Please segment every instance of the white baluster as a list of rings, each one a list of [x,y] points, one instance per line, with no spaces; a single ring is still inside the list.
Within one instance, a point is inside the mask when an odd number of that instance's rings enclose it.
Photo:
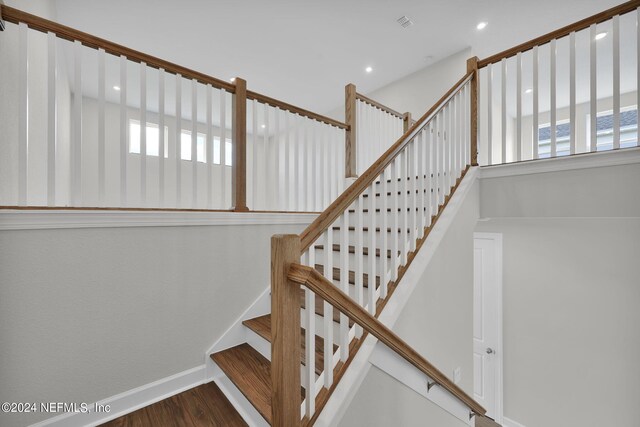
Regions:
[[[522,89],[522,66],[523,68],[522,59],[522,53],[518,51],[517,58],[517,69],[516,98],[516,161],[522,161]]]
[[[590,26],[590,151],[593,152],[597,151],[597,56],[596,23]]]
[[[533,91],[532,95],[533,99],[533,113],[532,126],[533,136],[532,141],[533,145],[532,149],[533,159],[538,159],[539,155],[538,151],[539,139],[539,128],[538,124],[539,116],[539,75],[538,46],[534,46],[533,51]]]
[[[182,160],[181,149],[182,141],[181,142],[182,129],[182,78],[180,74],[176,74],[176,117],[175,136],[176,170],[176,207],[181,208],[182,184]]]
[[[419,217],[417,237],[422,238],[426,224],[425,223],[427,212],[426,213],[425,195],[425,191],[427,179],[426,174],[426,165],[425,167],[426,156],[427,131],[423,129],[418,135],[417,139],[418,159],[418,174],[419,178],[416,182],[416,188],[418,192],[417,196],[418,204],[418,219]]]
[[[506,92],[507,72],[507,63],[506,58],[503,58],[501,62],[501,68],[502,66],[501,75],[501,129],[501,163],[506,163],[507,132],[506,128],[507,120]]]
[[[28,120],[29,114],[29,108],[28,104],[29,94],[29,87],[28,83],[29,71],[28,48],[29,50],[28,37],[28,28],[26,24],[19,23],[19,66],[18,81],[18,100],[19,108],[18,115],[19,119],[18,136],[18,141],[19,145],[18,152],[18,205],[25,206],[28,202],[27,196],[28,184],[28,164],[29,124]]]
[[[556,41],[554,38],[550,43],[550,123],[550,138],[550,157],[556,157],[557,153],[557,120],[556,97],[556,62],[557,54]]]
[[[212,121],[213,106],[212,95],[212,86],[207,83],[206,90],[206,142],[205,157],[207,172],[207,209],[213,209],[213,150],[214,152]]]
[[[98,200],[99,206],[105,206],[105,177],[106,173],[105,142],[105,51],[99,48],[98,53],[98,139]],[[50,82],[55,86],[55,75]],[[55,50],[55,37],[53,47]],[[53,130],[55,134],[55,123]],[[56,91],[54,86],[53,90]]]
[[[620,30],[619,15],[613,16],[613,32],[612,36],[613,52],[613,133],[613,149],[620,149],[620,144],[620,80],[621,76],[620,59]]]
[[[356,239],[355,250],[355,277],[356,301],[360,306],[364,307],[363,284],[363,273],[364,269],[363,262],[364,262],[363,255],[363,211],[364,203],[362,193],[354,203],[355,211],[355,235]],[[359,338],[362,334],[362,328],[358,326],[356,329],[356,336]],[[375,229],[369,229],[368,233],[375,233]]]
[[[140,206],[146,206],[146,174],[147,176],[146,167],[147,154],[146,145],[146,129],[147,125],[146,114],[147,109],[146,82],[146,64],[142,61],[140,64],[140,127],[139,125],[140,133]]]
[[[56,202],[56,157],[57,135],[57,95],[56,91],[57,73],[56,42],[56,35],[50,31],[48,34],[48,81],[47,85],[48,93],[47,99],[48,105],[47,146],[47,206],[55,206]],[[103,86],[103,93],[104,95],[104,83]],[[24,93],[20,92],[21,96]]]
[[[376,309],[376,279],[377,275],[376,268],[376,223],[376,182],[374,181],[369,188],[369,218],[368,225],[369,229],[368,238],[368,283],[368,290],[369,300],[368,302],[369,312],[375,315]],[[386,212],[381,211],[380,216],[386,216]],[[356,254],[359,256],[364,256],[364,254]]]
[[[165,126],[165,71],[161,68],[159,71],[159,94],[158,117],[159,141],[159,206],[164,208],[165,204],[165,134],[164,130]]]
[[[575,32],[571,32],[570,37],[570,154],[572,155],[576,153],[576,133],[577,129],[576,112],[576,36]]]
[[[340,228],[340,279],[341,289],[346,295],[350,295],[349,286],[349,212],[344,212],[341,217]],[[339,339],[340,351],[340,359],[343,363],[347,360],[349,353],[349,324],[348,317],[344,314],[340,312],[340,335]]]
[[[191,154],[192,176],[192,208],[197,208],[198,204],[198,179],[197,138],[198,134],[197,121],[197,82],[194,78],[191,82],[191,99],[192,103],[191,108]]]
[[[120,165],[120,205],[124,207],[127,205],[127,161],[128,143],[127,139],[128,131],[127,108],[127,60],[125,56],[120,56],[120,157],[119,161]]]
[[[324,317],[324,379],[325,387],[328,388],[332,385],[333,381],[333,308],[331,304],[324,300],[324,305],[323,309]],[[333,284],[333,229],[330,225],[324,234],[324,276]]]
[[[636,66],[636,112],[640,118],[640,6],[636,13],[636,57],[637,61]],[[636,133],[637,146],[640,146],[640,129]]]
[[[398,183],[399,160],[397,156],[390,164],[391,201],[392,201],[390,220],[391,227],[390,231],[392,255],[391,280],[395,282],[397,281],[399,269],[399,255],[398,253],[400,249],[399,238],[399,230],[400,226],[399,219],[399,199],[400,197]],[[381,229],[380,233],[386,233],[389,231]]]
[[[383,300],[387,295],[387,285],[388,281],[387,277],[387,273],[389,269],[388,262],[388,236],[387,229],[389,226],[389,200],[388,189],[389,167],[386,167],[380,178],[381,215],[380,230],[380,261],[381,266],[379,276],[380,274],[380,287],[381,285],[380,296]]]
[[[303,288],[305,291],[305,312],[306,318],[305,341],[305,354],[306,382],[305,386],[306,394],[306,412],[309,417],[315,412],[316,381],[315,375],[315,294],[307,288]],[[313,268],[315,264],[315,251],[313,243],[308,251],[308,264]]]
[[[417,183],[419,178],[417,168],[417,136],[412,141],[410,141],[405,150],[407,154],[410,170],[410,181],[407,182],[407,186],[409,191],[408,198],[408,204],[410,211],[408,212],[410,229],[409,238],[409,251],[415,251],[417,238],[416,234],[417,230],[417,215],[423,213],[418,211],[417,196]]]
[[[258,113],[257,106],[258,102],[254,99],[252,102],[252,197],[253,203],[252,210],[259,210],[258,201],[258,160],[259,162],[258,153]]]
[[[292,185],[291,181],[290,164],[290,135],[291,131],[289,118],[291,114],[289,111],[285,111],[284,119],[285,121],[284,146],[284,193],[283,198],[284,202],[283,206],[284,210],[292,210],[292,207],[290,199],[291,189]]]
[[[275,106],[274,111],[273,137],[272,138],[273,144],[274,168],[271,178],[272,187],[276,193],[273,197],[273,210],[284,210],[281,205],[281,195],[280,176],[281,172],[280,155],[280,109]]]
[[[71,145],[71,177],[72,181],[71,186],[71,206],[77,206],[81,205],[82,193],[82,170],[81,166],[82,158],[82,106],[83,102],[82,97],[82,44],[78,41],[74,41],[74,88],[73,111],[73,123]],[[24,190],[26,195],[26,176],[24,182]]]
[[[229,206],[227,203],[227,183],[226,148],[226,95],[227,93],[225,89],[220,89],[220,109],[219,113],[220,131],[220,159],[221,179],[220,183],[221,195],[221,205],[223,209],[227,209]]]
[[[398,156],[400,159],[400,193],[401,191],[400,200],[400,224],[401,228],[400,237],[401,262],[403,266],[406,266],[408,259],[408,249],[407,245],[410,237],[408,230],[409,226],[408,217],[408,186],[407,184],[409,175],[408,166],[408,148],[406,147]]]
[[[493,64],[489,64],[487,67],[487,74],[488,78],[487,89],[487,118],[488,116],[487,125],[488,136],[487,139],[487,165],[493,165],[493,154],[492,156],[493,148],[493,100],[492,102],[493,94],[492,84],[493,78]]]

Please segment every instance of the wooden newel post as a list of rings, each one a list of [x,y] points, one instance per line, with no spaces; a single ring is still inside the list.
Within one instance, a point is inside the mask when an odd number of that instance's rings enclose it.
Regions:
[[[348,84],[345,88],[345,122],[347,126],[345,134],[346,138],[345,145],[345,178],[357,177],[357,167],[356,158],[357,151],[356,116],[356,88],[354,84]]]
[[[473,57],[467,60],[467,73],[473,72],[473,76],[471,80],[470,109],[471,118],[470,129],[471,134],[470,137],[470,142],[471,166],[478,166],[478,57]]]
[[[403,115],[403,133],[405,133],[408,131],[412,124],[412,120],[411,113],[409,112],[405,112]]]
[[[271,300],[272,336],[271,365],[272,387],[272,425],[285,427],[299,426],[301,422],[301,408],[302,400],[301,396],[300,357],[301,346],[300,319],[300,286],[288,280],[287,276],[291,263],[300,263],[300,239],[298,235],[274,235],[271,239]]]
[[[235,211],[248,211],[246,203],[246,184],[247,180],[246,155],[246,80],[236,77],[235,80],[235,91],[232,103],[232,127],[233,131],[232,164],[232,204]],[[224,166],[224,158],[220,161]],[[225,143],[221,140],[221,144]]]

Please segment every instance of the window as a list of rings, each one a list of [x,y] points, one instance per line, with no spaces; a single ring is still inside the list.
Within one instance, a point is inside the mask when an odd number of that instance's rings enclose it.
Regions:
[[[636,106],[623,109],[620,113],[620,147],[625,148],[637,145],[638,131],[638,111]],[[604,151],[613,149],[613,113],[610,111],[599,113],[596,120],[597,136],[597,151]],[[590,130],[590,120],[587,120],[587,126]]]
[[[191,161],[191,142],[192,144],[191,135],[191,131],[185,130],[183,129],[181,132],[181,159]],[[196,139],[196,143],[197,161],[200,162],[206,163],[206,145],[205,143],[206,139],[204,134],[198,133]]]
[[[232,166],[232,143],[231,139],[226,138],[225,141],[225,166]],[[221,155],[220,148],[220,137],[214,137],[214,156],[213,160],[214,164],[221,164],[220,159]]]
[[[565,156],[570,154],[570,134],[571,130],[569,121],[561,121],[556,124],[556,156]],[[551,157],[551,124],[544,124],[539,127],[538,136],[538,154],[539,158],[547,158]]]
[[[146,122],[146,156],[159,156],[159,141],[160,137],[158,125],[157,124]],[[130,120],[129,125],[129,153],[140,154],[140,149],[141,143],[140,136],[140,122],[135,120]],[[164,157],[168,159],[168,129],[166,125],[164,128]]]

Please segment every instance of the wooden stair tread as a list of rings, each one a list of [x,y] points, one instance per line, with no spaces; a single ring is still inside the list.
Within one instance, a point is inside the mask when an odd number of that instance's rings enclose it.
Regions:
[[[272,339],[271,326],[271,315],[267,314],[259,317],[243,321],[243,324],[255,332],[270,343]],[[318,375],[323,372],[324,362],[324,339],[316,334],[315,339],[315,371]],[[305,335],[306,331],[301,328],[302,349],[301,354],[301,361],[303,365],[306,365],[306,354],[305,350],[306,346]],[[338,346],[334,344],[334,353],[338,348]]]
[[[340,281],[341,277],[341,270],[337,267],[333,267],[333,281]],[[356,275],[355,272],[350,270],[348,276],[348,280],[350,285],[355,285],[355,279]],[[368,289],[369,280],[369,276],[367,273],[363,273],[363,286]],[[314,268],[324,275],[324,266],[320,264],[315,264]],[[380,276],[376,276],[376,288],[380,287]]]
[[[334,252],[341,252],[341,248],[340,244],[333,244],[332,246]],[[363,247],[362,252],[364,256],[369,256],[369,247]],[[350,245],[348,248],[348,252],[351,254],[355,254],[355,246]],[[324,250],[324,245],[320,244],[314,246],[315,249]],[[380,248],[376,248],[376,257],[380,257],[381,252]],[[387,252],[387,258],[392,258],[392,253],[390,249]],[[398,255],[401,253],[398,251]]]
[[[219,366],[226,375],[269,424],[271,424],[272,413],[271,406],[271,394],[272,386],[270,361],[246,343],[237,346],[215,353],[210,356],[215,363]],[[304,398],[304,390],[301,389],[302,398]]]

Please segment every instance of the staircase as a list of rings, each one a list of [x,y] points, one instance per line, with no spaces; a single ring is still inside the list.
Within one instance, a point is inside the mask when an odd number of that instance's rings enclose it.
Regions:
[[[432,381],[467,403],[472,414],[483,415],[484,410],[440,372],[376,320],[420,248],[472,163],[472,137],[470,131],[470,97],[474,71],[465,76],[299,236],[274,236],[272,243],[272,313],[243,319],[244,333],[250,337],[242,343],[209,355],[222,377],[216,378],[244,413],[258,413],[261,418],[248,420],[251,424],[274,425],[296,425],[299,416],[306,425],[313,424],[369,332],[384,342],[393,345]],[[281,246],[288,239],[296,248]],[[284,378],[295,378],[288,384],[281,383]],[[387,332],[379,336],[380,327]],[[277,341],[276,337],[292,338]],[[467,411],[463,417],[469,423]]]

